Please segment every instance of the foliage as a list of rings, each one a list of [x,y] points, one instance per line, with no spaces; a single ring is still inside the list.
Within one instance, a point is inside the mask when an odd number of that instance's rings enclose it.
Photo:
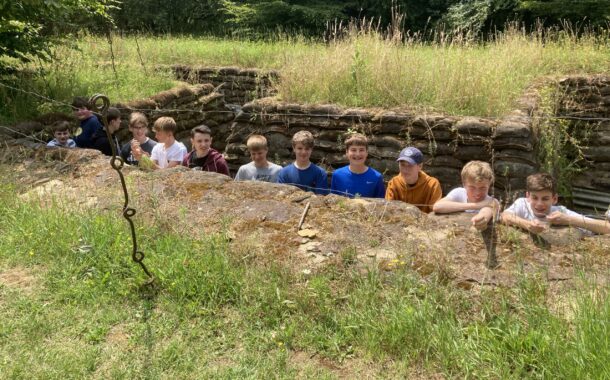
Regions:
[[[49,59],[51,51],[51,47],[55,45],[70,32],[82,27],[89,19],[97,17],[108,22],[107,10],[115,4],[115,0],[54,0],[50,1],[30,0],[0,1],[0,58],[10,57],[23,61],[28,61],[34,58]]]

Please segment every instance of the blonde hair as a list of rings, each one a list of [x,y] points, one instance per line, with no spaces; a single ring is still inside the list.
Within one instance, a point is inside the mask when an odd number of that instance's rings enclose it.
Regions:
[[[308,131],[305,130],[295,133],[292,139],[292,145],[294,148],[298,142],[308,148],[313,148],[314,146],[314,137],[312,133]]]
[[[489,163],[480,161],[469,161],[463,168],[461,172],[461,178],[463,183],[466,183],[466,181],[476,182],[487,181],[491,184],[494,180],[494,174],[492,169]]]
[[[170,132],[174,134],[177,128],[177,126],[175,120],[171,117],[162,117],[158,119],[155,122],[153,127],[154,131],[159,131]]]
[[[146,127],[148,127],[148,121],[146,117],[143,113],[139,112],[135,112],[130,114],[129,123],[129,127],[133,127],[137,124],[140,123],[144,125]]]
[[[250,150],[255,151],[267,149],[267,140],[264,136],[260,135],[251,135],[248,139],[246,144],[249,151]]]
[[[358,133],[355,133],[348,136],[345,141],[345,147],[347,151],[351,146],[363,146],[368,149],[368,140],[366,136],[362,134]]]

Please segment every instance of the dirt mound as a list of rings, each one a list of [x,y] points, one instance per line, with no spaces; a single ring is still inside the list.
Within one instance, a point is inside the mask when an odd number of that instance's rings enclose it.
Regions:
[[[527,275],[534,274],[553,282],[571,280],[580,269],[606,275],[610,254],[610,240],[607,236],[582,239],[578,231],[571,229],[552,230],[539,240],[514,229],[496,225],[498,267],[490,271],[487,266],[488,251],[482,234],[471,228],[468,214],[430,216],[407,204],[373,199],[349,199],[333,195],[321,196],[303,192],[293,186],[255,182],[235,182],[223,175],[177,168],[158,172],[145,172],[126,166],[124,171],[130,192],[132,205],[137,209],[136,223],[157,225],[169,231],[198,236],[213,233],[225,233],[231,241],[233,252],[249,260],[283,262],[297,273],[310,273],[330,265],[353,265],[364,270],[374,266],[386,271],[413,268],[423,276],[433,276],[465,288],[481,284],[512,285]],[[117,174],[111,169],[107,158],[88,150],[60,150],[41,147],[34,149],[13,145],[0,157],[5,165],[9,165],[16,181],[28,186],[21,198],[47,200],[59,195],[72,207],[79,205],[83,208],[113,210],[119,219],[123,200]],[[300,232],[297,228],[308,202],[310,206]]]

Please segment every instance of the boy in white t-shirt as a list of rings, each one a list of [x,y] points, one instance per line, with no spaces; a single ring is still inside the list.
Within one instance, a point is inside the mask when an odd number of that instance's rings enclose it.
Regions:
[[[489,190],[493,183],[494,179],[494,174],[492,168],[488,163],[480,161],[469,161],[462,170],[461,175],[463,187],[456,188],[452,190],[443,198],[437,201],[433,206],[433,211],[437,214],[460,212],[476,213],[471,220],[473,226],[477,229],[481,231],[485,230],[499,210],[499,204],[496,199],[488,195]]]
[[[169,117],[161,117],[155,121],[153,128],[158,144],[155,145],[151,153],[151,159],[153,163],[153,168],[156,169],[172,168],[181,164],[184,157],[187,153],[187,149],[184,144],[175,140],[174,136],[177,126],[173,118]]]
[[[547,229],[550,225],[567,225],[579,228],[600,234],[606,234],[610,233],[610,222],[606,220],[597,220],[585,217],[564,207],[556,205],[558,198],[555,181],[551,175],[546,173],[537,173],[527,177],[526,186],[526,197],[517,199],[511,206],[502,213],[502,221],[504,224],[516,226],[536,234],[540,233]]]

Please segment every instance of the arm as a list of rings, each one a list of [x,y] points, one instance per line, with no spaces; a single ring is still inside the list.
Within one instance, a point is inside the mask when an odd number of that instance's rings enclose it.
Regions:
[[[319,172],[318,178],[316,180],[316,188],[313,192],[320,195],[326,195],[329,193],[328,188],[329,188],[328,183],[327,175],[325,170],[321,169]]]
[[[490,207],[493,202],[492,200],[486,200],[476,203],[470,203],[458,202],[447,199],[447,197],[444,197],[436,202],[433,207],[433,211],[440,214],[444,213],[461,212],[471,210],[479,210],[485,207]]]
[[[216,163],[216,166],[218,170],[218,173],[224,174],[228,176],[230,176],[229,169],[227,163],[225,159],[221,157],[221,159],[220,157]]]
[[[380,175],[376,186],[375,195],[376,198],[382,198],[382,200],[385,196],[386,190],[385,192],[385,187],[383,179],[383,176]]]
[[[398,197],[395,191],[395,184],[393,179],[389,181],[388,186],[385,193],[385,199],[388,200],[396,200],[399,198]]]
[[[581,215],[575,214],[566,214],[556,211],[547,216],[547,220],[554,225],[567,225],[584,229],[600,234],[610,234],[610,221],[604,220],[598,220],[587,218]]]

